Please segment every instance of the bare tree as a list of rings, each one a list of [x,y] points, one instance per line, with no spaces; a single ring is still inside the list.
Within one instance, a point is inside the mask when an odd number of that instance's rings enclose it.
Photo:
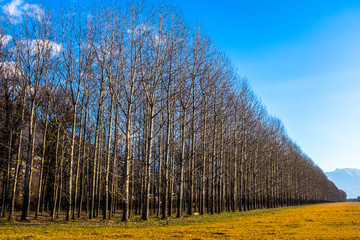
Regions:
[[[269,114],[246,80],[239,77],[229,59],[208,37],[200,27],[186,24],[178,10],[169,4],[151,4],[134,0],[125,5],[78,11],[77,7],[63,13],[61,21],[57,21],[45,12],[39,16],[26,15],[17,25],[2,17],[0,24],[0,189],[1,217],[9,210],[9,220],[14,218],[15,207],[22,201],[22,220],[28,219],[29,211],[35,211],[35,218],[44,211],[49,210],[51,218],[59,217],[66,207],[66,221],[81,216],[84,210],[90,219],[98,216],[101,210],[103,219],[108,219],[121,209],[122,221],[127,221],[135,214],[148,221],[151,212],[164,219],[176,212],[178,217],[198,211],[202,214],[325,202],[344,200],[344,195],[288,136],[281,121]]]

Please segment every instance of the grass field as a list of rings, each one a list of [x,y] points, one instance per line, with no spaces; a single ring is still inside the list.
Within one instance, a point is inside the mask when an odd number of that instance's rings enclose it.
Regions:
[[[59,221],[50,222],[46,221],[14,222],[0,221],[0,239],[7,239],[131,239],[360,239],[360,203],[336,203],[332,204],[325,204],[275,209],[268,209],[237,213],[228,213],[211,215],[185,217],[181,219],[171,218],[166,221],[155,219],[147,222],[135,221],[127,223],[120,223],[117,219],[104,222],[99,220],[86,221],[80,220],[67,223]]]

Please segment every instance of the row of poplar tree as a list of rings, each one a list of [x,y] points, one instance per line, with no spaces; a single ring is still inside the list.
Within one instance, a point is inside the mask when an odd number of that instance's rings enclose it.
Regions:
[[[13,219],[18,211],[24,221],[30,216],[50,215],[53,219],[64,213],[67,220],[86,216],[90,218],[101,216],[106,219],[120,213],[124,222],[135,215],[140,215],[146,221],[151,213],[165,219],[170,215],[213,213],[345,200],[346,194],[337,188],[299,147],[288,137],[280,120],[270,115],[254,94],[246,80],[241,79],[227,57],[209,38],[200,27],[186,24],[178,10],[165,4],[146,5],[135,1],[119,7],[115,6],[94,9],[85,12],[77,8],[62,12],[61,17],[45,12],[29,14],[16,23],[10,16],[1,18],[0,35],[0,106],[0,190],[1,216]]]

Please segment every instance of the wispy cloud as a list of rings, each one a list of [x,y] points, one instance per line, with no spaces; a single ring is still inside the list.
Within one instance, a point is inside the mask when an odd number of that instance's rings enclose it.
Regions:
[[[20,73],[17,69],[16,63],[14,62],[0,62],[0,66],[1,74],[2,77],[11,77],[18,76],[19,72]]]
[[[0,45],[5,46],[9,43],[8,42],[13,38],[9,35],[4,35],[0,34]]]
[[[4,13],[8,14],[11,17],[17,17],[15,18],[21,17],[23,13],[20,8],[20,7],[23,3],[23,0],[13,0],[12,2],[8,3],[2,8]]]
[[[9,3],[5,4],[2,8],[3,13],[9,16],[11,21],[14,23],[18,23],[22,21],[23,17],[26,16],[32,17],[38,20],[42,19],[41,18],[44,14],[44,10],[37,4],[31,4],[27,3],[22,0],[13,0]]]
[[[39,5],[35,4],[29,4],[27,3],[23,5],[22,8],[26,15],[33,17],[39,20],[40,20],[43,15],[44,15],[44,11]]]
[[[127,32],[129,34],[133,34],[135,38],[141,37],[142,35],[147,34],[155,45],[158,46],[163,44],[166,42],[166,38],[165,37],[161,32],[160,30],[148,23],[144,23],[139,25],[133,29],[128,29]]]
[[[62,45],[49,40],[45,40],[35,39],[33,40],[22,40],[21,43],[22,44],[21,46],[22,50],[29,51],[31,55],[35,55],[40,53],[44,53],[48,51],[50,51],[51,56],[57,56],[63,49]]]

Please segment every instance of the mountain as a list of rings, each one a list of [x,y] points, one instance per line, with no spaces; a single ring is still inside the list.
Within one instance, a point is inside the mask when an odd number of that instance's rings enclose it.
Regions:
[[[357,198],[360,194],[360,169],[344,168],[346,169],[336,169],[335,171],[331,172],[325,172],[325,173],[329,179],[330,180],[334,182],[338,188],[346,192],[347,194],[347,198]]]

